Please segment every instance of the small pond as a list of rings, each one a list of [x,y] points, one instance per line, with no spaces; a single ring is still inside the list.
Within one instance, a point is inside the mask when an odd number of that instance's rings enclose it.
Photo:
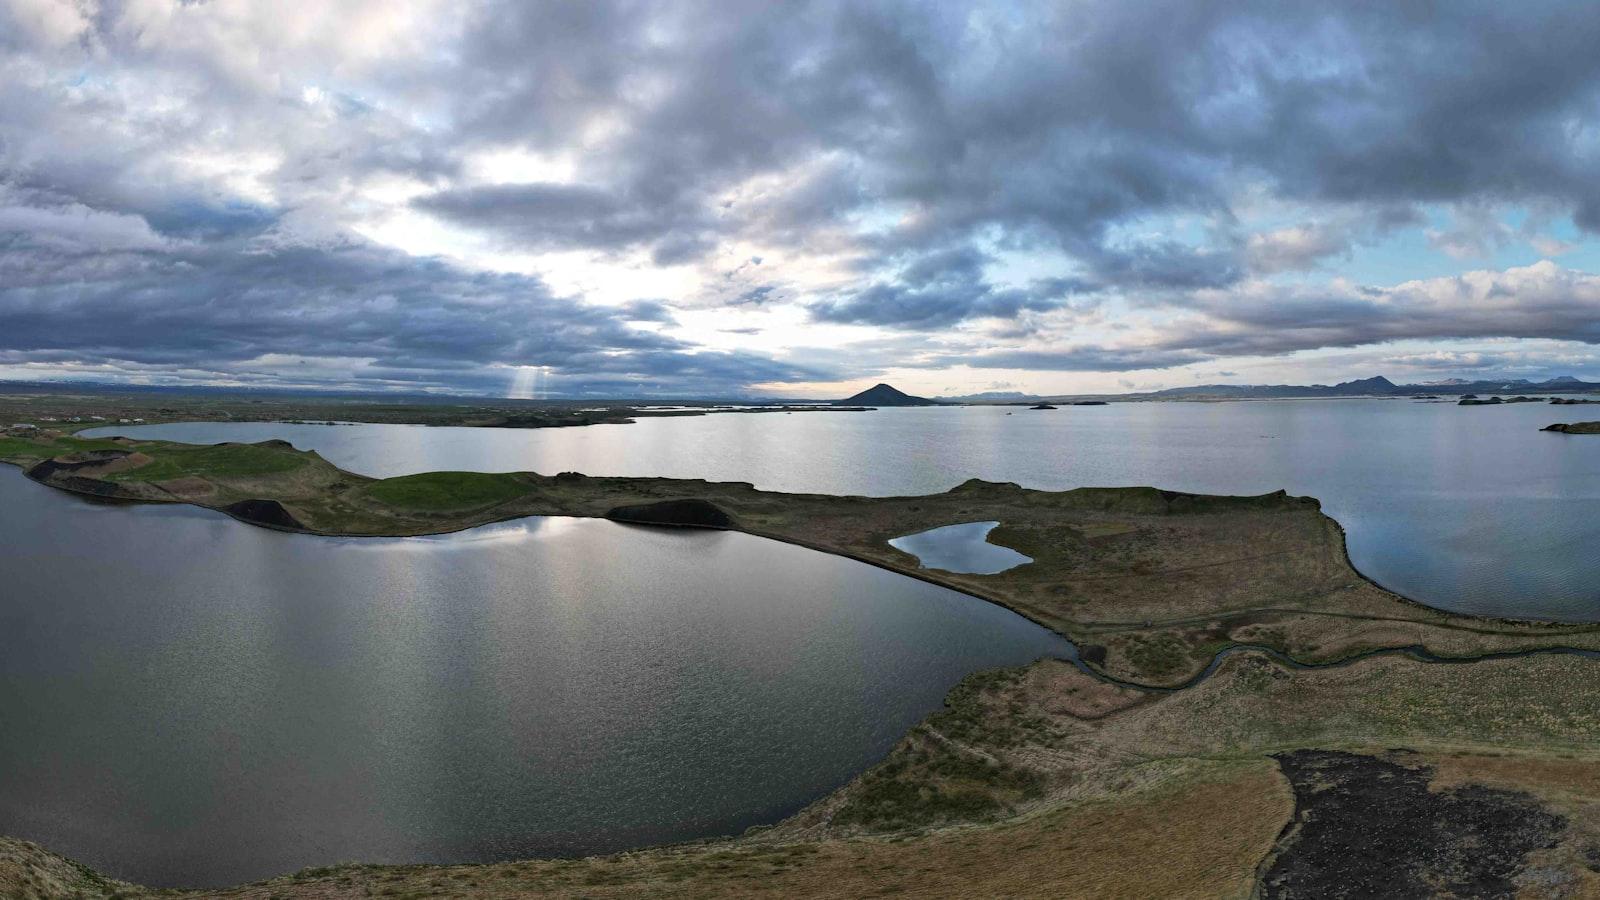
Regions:
[[[923,567],[965,574],[995,574],[1031,562],[1031,558],[1015,550],[988,542],[987,536],[1000,523],[994,520],[943,526],[889,540],[892,547],[916,556]]]

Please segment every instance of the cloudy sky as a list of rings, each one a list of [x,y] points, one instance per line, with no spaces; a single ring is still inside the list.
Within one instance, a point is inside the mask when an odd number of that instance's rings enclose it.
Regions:
[[[1600,19],[1586,3],[1071,2],[535,2],[0,0],[0,377],[441,390],[512,396],[834,395],[884,379],[919,393],[1118,391],[1214,382],[1318,382],[1385,374],[1397,380],[1600,373]]]

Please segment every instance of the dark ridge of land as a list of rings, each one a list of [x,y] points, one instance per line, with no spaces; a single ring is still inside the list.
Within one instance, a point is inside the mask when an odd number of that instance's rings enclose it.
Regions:
[[[706,402],[652,404],[636,401],[534,401],[406,397],[402,398],[235,394],[212,392],[189,394],[161,392],[149,393],[87,389],[80,391],[23,386],[9,388],[0,382],[0,434],[17,424],[53,429],[195,421],[402,424],[507,428],[549,428],[632,423],[641,418],[702,416],[707,414],[870,411],[870,405],[766,402],[740,405]]]
[[[1280,859],[1297,873],[1367,825],[1329,812],[1294,833],[1295,792],[1277,756],[1307,750],[1371,754],[1407,747],[1409,768],[1429,767],[1428,795],[1399,791],[1401,821],[1437,814],[1443,801],[1481,796],[1465,785],[1531,797],[1515,816],[1476,819],[1516,849],[1533,833],[1546,843],[1496,861],[1483,877],[1575,895],[1600,889],[1600,783],[1600,691],[1593,691],[1594,662],[1574,655],[1509,655],[1557,647],[1600,649],[1600,625],[1515,622],[1454,615],[1409,602],[1360,576],[1346,558],[1342,531],[1314,499],[1288,496],[1218,497],[1142,488],[1041,491],[973,480],[935,496],[876,498],[774,493],[742,483],[454,471],[372,480],[278,441],[204,446],[110,438],[89,439],[53,432],[0,438],[0,457],[47,486],[121,500],[195,503],[259,524],[320,534],[393,535],[439,533],[527,515],[601,516],[658,524],[726,527],[856,559],[1005,605],[1082,646],[1087,671],[1058,660],[970,676],[878,765],[783,823],[736,838],[585,859],[453,866],[333,866],[229,890],[181,895],[241,897],[476,896],[739,896],[758,886],[778,897],[913,893],[925,896],[1247,896]],[[0,839],[0,897],[157,897],[162,893],[120,883],[25,842]],[[985,577],[926,570],[887,539],[941,525],[998,519],[988,540],[1030,555],[1035,563]],[[1431,833],[1396,857],[1376,857],[1343,874],[1359,881],[1400,866],[1427,876],[1481,871],[1418,856],[1466,835]],[[1475,662],[1442,666],[1405,653]],[[1210,678],[1195,677],[1225,652]],[[1158,693],[1133,684],[1185,688]],[[1510,809],[1498,793],[1489,810]]]
[[[1600,422],[1581,422],[1577,423],[1557,423],[1544,427],[1541,431],[1578,435],[1593,434],[1600,434]]]
[[[222,510],[235,518],[248,523],[276,529],[295,531],[305,531],[305,526],[295,518],[276,500],[246,499],[224,506]]]
[[[1600,391],[1600,383],[1586,382],[1570,376],[1563,376],[1535,382],[1524,379],[1439,382],[1419,384],[1397,384],[1380,375],[1328,385],[1251,385],[1221,384],[1201,385],[1121,395],[1106,395],[1122,399],[1156,400],[1173,399],[1300,399],[1323,398],[1432,396],[1443,395],[1468,396],[1515,393],[1520,394],[1544,394]]]
[[[206,446],[118,438],[86,439],[50,431],[37,437],[0,439],[0,459],[21,466],[32,480],[68,491],[126,501],[191,503],[270,527],[339,536],[402,536],[444,533],[525,516],[544,515],[615,518],[644,523],[730,528],[862,561],[998,603],[1095,650],[1096,668],[1113,679],[1155,686],[1185,685],[1229,645],[1263,646],[1307,665],[1349,659],[1377,649],[1416,647],[1440,657],[1464,657],[1559,646],[1600,650],[1600,624],[1563,625],[1493,620],[1450,614],[1400,598],[1359,575],[1345,556],[1343,532],[1314,499],[1276,493],[1253,497],[1215,497],[1147,488],[1081,489],[1056,493],[974,480],[940,494],[916,497],[846,497],[761,491],[748,484],[681,479],[591,477],[578,474],[439,472],[375,479],[340,470],[317,455],[279,441]],[[888,545],[890,538],[974,519],[1000,521],[987,538],[1035,561],[991,576],[923,569],[914,557]]]
[[[1466,396],[1458,401],[1458,406],[1476,406],[1499,405],[1522,403],[1536,403],[1543,402],[1540,398],[1527,396],[1517,396],[1504,398],[1497,396],[1486,398],[1480,398],[1472,396]]]
[[[711,502],[695,498],[688,498],[616,507],[604,514],[606,518],[623,523],[681,527],[728,529],[736,526],[731,516]]]

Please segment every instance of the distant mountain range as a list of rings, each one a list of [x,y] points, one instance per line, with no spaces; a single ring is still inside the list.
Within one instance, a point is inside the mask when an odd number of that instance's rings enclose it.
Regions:
[[[1453,379],[1425,383],[1397,384],[1382,375],[1327,385],[1249,385],[1211,384],[1123,394],[1036,395],[1017,392],[996,392],[939,398],[930,402],[995,404],[1023,404],[1039,402],[1068,402],[1087,399],[1123,400],[1243,399],[1280,399],[1303,398],[1443,396],[1513,394],[1600,393],[1600,382],[1586,382],[1569,374],[1541,381],[1522,379]]]
[[[1382,375],[1330,385],[1204,385],[1170,389],[1129,396],[1140,398],[1177,398],[1184,399],[1207,398],[1289,398],[1491,394],[1516,393],[1525,394],[1600,391],[1600,383],[1585,382],[1572,376],[1563,376],[1536,382],[1524,379],[1466,380],[1461,379],[1421,384],[1396,384]]]
[[[834,401],[838,405],[887,407],[894,406],[925,406],[962,403],[1012,405],[1046,402],[1071,402],[1089,399],[1124,400],[1277,399],[1356,397],[1384,397],[1575,393],[1600,392],[1600,382],[1587,382],[1569,375],[1541,381],[1521,379],[1467,380],[1461,379],[1415,384],[1397,384],[1382,375],[1327,385],[1242,385],[1212,384],[1127,394],[1036,395],[1017,392],[993,392],[933,399],[911,396],[887,384],[879,384],[844,400]]]
[[[986,392],[954,396],[940,397],[939,400],[951,403],[1003,403],[1010,402],[1031,401],[1035,395],[1014,391],[990,391]]]
[[[1044,401],[1068,403],[1083,400],[1273,399],[1278,398],[1443,396],[1513,394],[1600,393],[1600,382],[1586,382],[1569,374],[1541,381],[1522,379],[1459,379],[1400,385],[1380,375],[1331,385],[1244,385],[1212,384],[1124,394],[1037,395],[1013,391],[996,391],[940,398],[917,397],[881,383],[844,400],[831,401],[836,405],[891,407],[967,404],[1025,405]],[[315,398],[327,402],[421,403],[430,405],[477,404],[556,406],[579,404],[647,402],[644,398],[554,398],[535,400],[517,400],[449,394],[358,392],[344,390],[266,389],[235,386],[119,384],[115,383],[14,381],[0,380],[0,394],[15,393],[92,394],[109,393],[255,397],[263,399]],[[825,400],[804,401],[791,398],[729,398],[726,404],[789,405],[800,403],[829,403]],[[713,402],[705,398],[683,399],[678,402],[702,404]],[[648,403],[665,403],[665,398],[649,398]]]
[[[840,405],[886,407],[927,406],[940,405],[940,401],[908,395],[889,385],[882,383],[836,403]]]

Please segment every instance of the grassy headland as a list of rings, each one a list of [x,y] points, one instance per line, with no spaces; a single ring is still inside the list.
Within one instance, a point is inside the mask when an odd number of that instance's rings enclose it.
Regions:
[[[1591,690],[1595,662],[1570,656],[1525,656],[1446,666],[1372,652],[1408,646],[1462,659],[1555,646],[1600,648],[1600,625],[1558,625],[1460,617],[1409,602],[1359,576],[1346,559],[1342,531],[1309,497],[1205,497],[1143,488],[1043,492],[974,480],[936,496],[876,498],[772,493],[742,483],[528,474],[434,473],[379,480],[352,474],[281,442],[201,446],[51,434],[0,441],[0,457],[55,487],[113,499],[197,504],[269,526],[320,534],[403,535],[445,532],[532,514],[725,520],[727,527],[861,560],[1005,605],[1075,640],[1095,675],[1058,661],[971,676],[879,765],[781,825],[736,838],[594,858],[464,866],[337,866],[212,894],[231,897],[855,895],[1315,896],[1349,880],[1352,858],[1408,885],[1473,884],[1545,897],[1600,888],[1600,692]],[[886,543],[891,536],[978,519],[1003,522],[989,537],[1035,560],[994,576],[929,571]],[[143,896],[154,892],[110,881],[33,845],[0,840],[0,896]],[[1371,824],[1329,798],[1383,800],[1400,781],[1411,787],[1380,816],[1392,832],[1375,851],[1354,857],[1333,851]],[[1176,692],[1136,687],[1184,685],[1225,648],[1260,645],[1302,663],[1350,664],[1297,670],[1249,649],[1232,654],[1211,678]],[[1497,854],[1471,850],[1514,832]]]
[[[962,591],[1008,607],[1078,642],[1089,662],[1113,678],[1160,686],[1178,686],[1198,673],[1218,651],[1235,644],[1265,645],[1304,663],[1330,662],[1389,647],[1419,646],[1442,656],[1467,656],[1556,645],[1600,648],[1600,626],[1523,623],[1453,615],[1407,601],[1364,579],[1347,561],[1341,529],[1313,499],[1274,494],[1255,497],[1214,497],[1136,488],[1035,491],[1008,484],[971,481],[939,495],[875,498],[767,492],[746,484],[677,479],[591,477],[578,474],[435,472],[379,480],[353,474],[280,441],[209,446],[49,434],[0,442],[0,457],[46,485],[111,499],[188,503],[224,511],[255,524],[324,535],[395,536],[441,533],[529,515],[631,518],[628,509],[688,500],[715,509],[733,529],[853,558]],[[991,576],[922,569],[915,558],[888,545],[893,537],[942,525],[977,520],[1000,520],[989,540],[1029,555],[1034,562]]]

